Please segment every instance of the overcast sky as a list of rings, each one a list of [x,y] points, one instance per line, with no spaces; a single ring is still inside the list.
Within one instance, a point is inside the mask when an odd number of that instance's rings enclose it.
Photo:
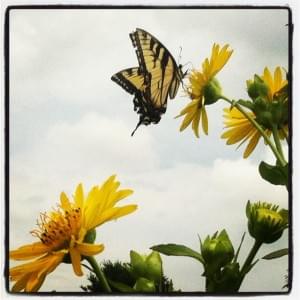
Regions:
[[[112,174],[117,174],[123,188],[131,188],[136,192],[126,201],[140,206],[136,212],[115,222],[109,223],[98,229],[97,241],[105,244],[105,251],[97,257],[99,261],[106,259],[128,261],[131,248],[139,252],[149,252],[149,247],[161,243],[182,243],[198,251],[198,233],[202,238],[226,227],[236,249],[246,226],[245,206],[248,199],[270,201],[287,208],[288,195],[284,187],[268,184],[259,177],[257,166],[261,159],[273,164],[274,159],[261,142],[254,154],[247,161],[242,158],[244,147],[227,146],[220,138],[223,129],[222,110],[225,104],[221,103],[208,107],[209,135],[196,140],[190,127],[180,134],[179,129],[182,119],[173,119],[189,101],[180,89],[175,100],[169,101],[167,111],[158,125],[141,126],[132,138],[130,135],[139,118],[133,110],[132,96],[110,80],[111,75],[125,68],[139,65],[128,34],[138,27],[148,30],[165,45],[177,61],[182,47],[180,62],[187,68],[198,68],[205,57],[209,56],[213,43],[229,43],[234,52],[228,63],[218,76],[226,96],[237,99],[247,97],[245,81],[256,73],[261,74],[266,65],[273,71],[277,65],[288,68],[288,10],[99,10],[12,10],[10,17],[10,222],[10,239],[12,249],[35,240],[28,232],[34,228],[39,213],[53,208],[58,201],[61,190],[71,196],[78,182],[83,182],[86,191],[93,185],[100,183]],[[185,291],[204,291],[203,267],[190,258],[163,257],[165,275],[172,278],[175,288]],[[260,261],[243,283],[241,291],[281,291],[287,268],[287,257],[270,262]],[[75,276],[70,265],[62,265],[46,279],[41,291],[78,291],[86,279]],[[287,245],[287,233],[275,244],[262,247],[258,257]],[[247,235],[241,256],[242,263],[253,240]]]

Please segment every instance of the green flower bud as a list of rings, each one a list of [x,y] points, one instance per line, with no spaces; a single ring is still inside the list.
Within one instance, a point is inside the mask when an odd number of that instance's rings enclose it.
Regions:
[[[162,261],[160,255],[157,251],[152,251],[148,256],[146,255],[141,255],[135,251],[131,251],[130,253],[131,263],[131,267],[133,275],[137,278],[143,277],[156,282],[160,282],[162,278]]]
[[[152,293],[156,291],[155,284],[154,282],[145,278],[139,278],[136,282],[136,283],[133,288],[138,292],[148,292]]]
[[[146,257],[145,255],[141,255],[138,253],[132,250],[130,252],[130,259],[131,269],[133,274],[135,278],[144,277],[146,273],[147,269],[146,262]]]
[[[235,262],[234,263],[230,263],[225,266],[221,271],[219,274],[214,274],[214,276],[208,280],[209,285],[207,287],[207,291],[210,292],[237,292],[239,289],[241,281],[241,275],[240,270],[239,263]]]
[[[233,259],[234,255],[234,249],[227,233],[226,230],[222,230],[218,236],[216,232],[212,237],[208,236],[207,237],[202,245],[201,243],[201,253],[205,263],[205,272],[213,273],[214,272],[229,263]]]
[[[162,266],[162,262],[160,254],[156,251],[153,251],[147,256],[146,261],[147,269],[146,278],[153,280],[156,282],[160,282],[162,278],[162,272],[163,274]]]
[[[264,243],[272,243],[276,241],[281,237],[283,232],[288,226],[288,210],[282,209],[278,211],[278,206],[269,203],[263,202],[259,202],[252,204],[248,201],[246,209],[246,213],[248,220],[248,228],[250,235],[258,241]]]
[[[204,87],[203,89],[203,93],[205,101],[205,105],[209,105],[215,103],[222,95],[222,89],[220,84],[216,78],[212,78]]]
[[[272,117],[272,123],[278,127],[278,128],[282,128],[286,125],[288,124],[288,103],[287,101],[283,102],[279,101],[274,101],[270,103],[270,110]]]
[[[254,78],[254,80],[248,80],[246,81],[247,85],[247,90],[249,97],[253,100],[254,100],[259,97],[263,97],[263,98],[267,97],[269,88],[268,87],[261,78],[257,75],[255,75]]]

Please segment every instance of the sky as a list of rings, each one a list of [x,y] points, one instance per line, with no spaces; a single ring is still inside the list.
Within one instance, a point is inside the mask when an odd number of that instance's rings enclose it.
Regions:
[[[260,178],[257,167],[261,159],[274,164],[274,159],[262,142],[248,160],[242,158],[244,147],[228,146],[220,137],[223,131],[222,109],[227,105],[221,102],[208,107],[209,136],[202,134],[198,140],[190,128],[180,133],[179,129],[182,119],[173,119],[189,101],[181,88],[174,100],[169,101],[167,110],[158,125],[141,126],[132,138],[130,135],[138,120],[138,116],[133,110],[132,96],[109,79],[113,74],[125,68],[138,66],[138,62],[128,34],[138,27],[147,30],[160,40],[186,69],[199,68],[202,61],[209,56],[213,43],[228,44],[234,51],[228,63],[217,77],[222,85],[224,95],[232,99],[247,98],[246,80],[262,72],[266,65],[272,70],[277,66],[288,68],[288,10],[98,10],[13,10],[10,16],[10,249],[36,241],[28,232],[34,228],[40,212],[51,210],[59,201],[59,195],[63,190],[71,197],[78,183],[82,182],[86,191],[115,173],[123,188],[131,188],[136,192],[125,202],[139,204],[135,213],[100,227],[97,231],[97,242],[105,244],[105,251],[96,257],[99,262],[105,259],[128,261],[130,250],[149,254],[149,247],[162,243],[179,243],[199,251],[198,233],[202,239],[225,227],[236,249],[247,226],[245,208],[247,201],[269,201],[288,209],[288,194],[284,187],[271,185]],[[243,282],[241,291],[281,291],[287,268],[287,257],[270,262],[261,260]],[[163,256],[165,275],[172,278],[175,288],[185,291],[204,291],[203,267],[191,259]],[[80,291],[80,285],[87,283],[86,277],[75,277],[70,265],[60,265],[46,280],[40,291]],[[288,237],[286,232],[276,244],[263,246],[257,257],[287,246]],[[241,254],[242,263],[253,240],[247,234]]]

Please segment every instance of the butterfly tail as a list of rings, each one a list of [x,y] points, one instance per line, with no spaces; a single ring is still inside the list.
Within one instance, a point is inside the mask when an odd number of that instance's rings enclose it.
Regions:
[[[141,119],[140,119],[135,128],[131,134],[132,137],[136,131],[140,125],[141,125],[143,120]]]

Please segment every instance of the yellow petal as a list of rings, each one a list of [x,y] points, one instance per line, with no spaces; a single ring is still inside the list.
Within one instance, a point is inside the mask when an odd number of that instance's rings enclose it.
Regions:
[[[25,274],[17,281],[16,282],[13,286],[12,288],[12,292],[19,292],[23,290],[24,290],[25,287],[28,280],[30,276],[30,273],[26,273],[28,274]]]
[[[249,142],[249,143],[246,148],[244,153],[243,157],[246,158],[252,153],[256,146],[261,136],[261,134],[257,131],[253,136]]]
[[[199,99],[195,99],[193,100],[180,112],[181,113],[174,118],[177,118],[184,115],[185,114],[191,111],[191,110],[195,110],[197,105],[198,105],[199,101]]]
[[[60,200],[62,209],[66,211],[71,209],[71,205],[69,200],[65,193],[63,191],[60,196]]]
[[[197,110],[195,109],[193,110],[186,114],[186,115],[180,127],[180,131],[182,131],[187,127],[189,126],[193,119]]]
[[[273,90],[273,79],[271,74],[268,68],[266,67],[265,66],[264,72],[263,79],[266,83],[270,89],[271,90]]]
[[[83,274],[81,267],[81,263],[80,265],[81,260],[81,256],[79,252],[75,247],[71,247],[70,250],[70,254],[73,268],[74,272],[77,276],[82,276]]]
[[[84,196],[83,187],[81,183],[77,186],[75,193],[75,202],[76,206],[82,208],[83,206],[84,200]]]
[[[280,67],[276,67],[275,71],[274,72],[274,93],[275,93],[281,89],[282,77],[281,69]]]
[[[197,110],[197,111],[193,120],[192,124],[192,128],[197,138],[199,138],[199,124],[201,116],[201,110]]]
[[[114,207],[104,211],[103,214],[99,215],[98,218],[97,217],[91,225],[93,229],[94,228],[104,223],[109,221],[114,220],[121,217],[131,213],[135,211],[137,209],[137,205],[126,205],[128,206],[118,207]]]
[[[125,190],[121,190],[112,194],[111,197],[110,201],[113,205],[118,202],[131,195],[134,191],[130,189],[123,189]]]
[[[201,112],[202,122],[202,127],[205,134],[208,135],[208,119],[205,107],[204,105]]]
[[[38,243],[35,243],[27,245],[20,247],[16,250],[14,250],[10,251],[9,255],[10,259],[19,260],[25,260],[34,258],[42,255],[48,252],[49,251],[49,247],[40,242],[36,242]]]
[[[77,242],[76,244],[76,248],[80,253],[81,255],[88,256],[92,256],[101,253],[104,249],[104,245],[102,244],[97,244],[81,243]]]

